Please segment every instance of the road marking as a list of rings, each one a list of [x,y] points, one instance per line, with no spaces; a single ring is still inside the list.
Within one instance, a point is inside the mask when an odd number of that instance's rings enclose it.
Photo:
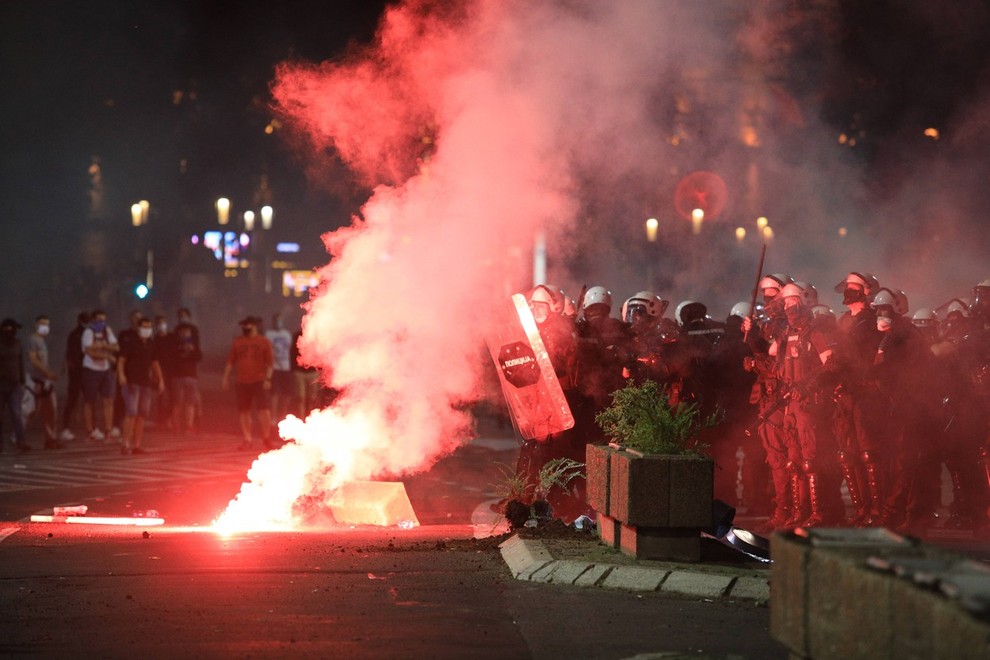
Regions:
[[[154,454],[144,456],[105,456],[53,461],[34,461],[24,464],[0,466],[0,493],[61,487],[104,485],[174,479],[189,479],[246,474],[253,458],[244,454],[237,454],[230,456],[218,456]]]

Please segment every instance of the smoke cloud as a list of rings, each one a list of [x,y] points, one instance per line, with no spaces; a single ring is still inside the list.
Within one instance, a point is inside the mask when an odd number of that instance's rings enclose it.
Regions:
[[[748,295],[760,242],[754,220],[767,215],[775,231],[766,268],[815,283],[829,303],[831,286],[850,270],[872,270],[886,283],[888,273],[900,273],[890,284],[906,289],[923,284],[908,256],[937,260],[940,251],[886,249],[897,222],[871,223],[909,211],[914,218],[943,201],[893,193],[878,197],[862,166],[836,143],[860,137],[853,125],[842,136],[826,115],[820,88],[843,71],[834,31],[841,14],[828,2],[798,13],[787,2],[565,1],[479,0],[447,3],[422,0],[390,6],[371,45],[354,47],[340,62],[282,64],[272,89],[277,106],[288,122],[307,137],[314,156],[333,153],[372,194],[350,225],[323,236],[331,260],[320,272],[322,286],[307,305],[300,355],[343,395],[328,409],[281,425],[282,434],[297,442],[261,458],[232,510],[249,503],[291,470],[292,483],[269,518],[291,520],[290,509],[299,498],[331,490],[347,479],[366,479],[426,469],[469,437],[471,421],[464,405],[483,397],[484,332],[492,302],[531,284],[533,239],[545,234],[551,259],[548,278],[574,296],[582,284],[606,284],[621,302],[623,295],[652,286],[667,299],[702,299],[715,317]],[[681,178],[696,170],[713,170],[725,179],[730,194],[723,216],[709,218],[699,237],[673,210],[673,192]],[[661,240],[647,244],[643,221],[659,217]],[[986,132],[984,124],[970,119],[970,131]],[[747,239],[737,241],[735,227],[747,228]]]

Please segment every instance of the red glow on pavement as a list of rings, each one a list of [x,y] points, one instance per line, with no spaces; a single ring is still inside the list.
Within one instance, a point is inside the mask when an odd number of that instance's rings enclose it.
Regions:
[[[148,517],[112,517],[90,516],[66,516],[68,517],[35,514],[30,517],[30,521],[36,523],[58,523],[92,525],[133,526],[159,526],[165,523],[164,518]]]

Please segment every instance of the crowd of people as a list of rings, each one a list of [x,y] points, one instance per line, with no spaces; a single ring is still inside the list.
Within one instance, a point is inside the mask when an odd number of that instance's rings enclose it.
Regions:
[[[602,286],[589,287],[574,301],[553,285],[535,286],[526,296],[575,420],[574,428],[544,442],[525,442],[519,458],[519,472],[533,476],[551,458],[567,457],[583,463],[586,443],[604,441],[594,418],[627,383],[657,382],[673,407],[692,403],[704,417],[715,415],[720,424],[704,431],[715,465],[715,496],[756,516],[768,515],[764,531],[798,525],[879,525],[919,532],[937,523],[943,470],[950,476],[953,497],[948,525],[971,528],[987,527],[990,502],[990,279],[979,282],[968,298],[954,298],[940,308],[910,311],[907,296],[865,272],[850,272],[836,287],[846,309],[838,315],[820,301],[814,285],[779,274],[764,275],[758,285],[759,300],[735,304],[723,321],[713,319],[705,303],[683,300],[668,318],[669,302],[650,290],[633,294],[615,311],[611,294]],[[65,345],[66,400],[58,416],[56,381],[48,348],[51,318],[41,314],[22,344],[20,323],[7,317],[0,326],[0,450],[10,438],[17,451],[27,451],[26,412],[42,427],[45,449],[58,449],[75,438],[72,418],[81,401],[86,441],[118,445],[122,454],[140,454],[147,421],[179,433],[193,431],[203,411],[198,369],[203,356],[198,328],[187,309],[180,309],[171,332],[165,319],[132,312],[128,328],[115,334],[103,309],[81,314]],[[259,316],[244,317],[227,356],[221,387],[234,390],[243,449],[280,443],[272,421],[292,412],[300,416],[325,402],[317,372],[298,363],[298,331],[293,334],[276,314],[267,332]],[[554,509],[567,520],[589,512],[577,479],[573,491],[555,493]]]
[[[129,326],[117,333],[108,325],[105,310],[79,313],[76,326],[66,337],[63,374],[53,368],[48,343],[52,320],[46,315],[36,317],[32,333],[22,342],[20,336],[21,324],[11,317],[0,322],[0,452],[10,439],[14,449],[22,453],[31,449],[25,433],[30,422],[40,424],[44,449],[60,449],[77,438],[73,424],[81,404],[85,442],[118,446],[122,454],[144,454],[142,443],[147,422],[177,434],[196,432],[203,410],[198,368],[203,358],[199,328],[188,309],[178,309],[176,326],[170,331],[164,316],[148,317],[135,310],[129,317]],[[243,449],[253,448],[256,437],[269,449],[279,442],[272,423],[272,411],[280,418],[289,413],[302,415],[316,405],[320,390],[316,370],[299,365],[296,343],[300,333],[290,333],[277,313],[270,329],[265,332],[261,318],[251,315],[238,322],[243,334],[232,342],[223,379],[223,388],[235,391]],[[64,373],[66,398],[59,415],[57,401],[58,382]]]
[[[883,287],[871,274],[853,272],[835,287],[846,309],[838,314],[820,301],[815,286],[777,273],[761,277],[757,300],[735,304],[724,320],[713,320],[703,302],[683,301],[666,317],[669,302],[650,290],[636,293],[615,310],[610,292],[594,285],[572,301],[557,287],[542,284],[526,293],[530,308],[575,418],[575,427],[544,442],[524,442],[518,470],[531,476],[550,458],[569,457],[582,462],[586,443],[604,442],[593,418],[609,404],[612,391],[650,380],[662,385],[671,405],[695,404],[703,416],[714,414],[722,422],[705,431],[715,465],[715,497],[755,515],[769,516],[763,531],[801,525],[881,526],[922,532],[938,523],[979,530],[987,526],[990,489],[990,278],[974,286],[970,299],[956,298],[936,310],[920,308],[910,315],[907,296],[897,288]],[[555,505],[566,521],[586,511],[582,492],[573,486],[570,493],[557,492]],[[953,495],[949,521],[938,522],[943,466],[950,476]],[[847,511],[842,495],[843,484],[851,505]]]

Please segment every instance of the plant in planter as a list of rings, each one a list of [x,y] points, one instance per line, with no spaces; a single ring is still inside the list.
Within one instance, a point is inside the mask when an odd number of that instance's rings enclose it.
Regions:
[[[563,491],[567,490],[571,481],[576,478],[584,478],[581,471],[585,465],[570,458],[560,457],[547,461],[541,468],[538,473],[533,505],[534,509],[534,515],[537,519],[548,520],[552,515],[552,510],[548,501],[548,497],[551,489],[556,487]]]
[[[526,475],[502,463],[497,466],[503,477],[503,481],[496,485],[496,491],[503,500],[503,513],[512,529],[523,527],[531,519],[547,521],[552,518],[552,510],[547,499],[550,490],[556,486],[565,491],[573,479],[581,476],[581,469],[585,465],[570,458],[559,457],[546,462],[540,469],[536,477],[536,483],[529,482]]]
[[[530,517],[531,509],[529,502],[532,497],[532,485],[528,483],[526,475],[503,463],[496,463],[497,467],[502,476],[502,480],[494,485],[496,493],[502,500],[502,512],[509,524],[511,529],[521,528]]]
[[[637,386],[630,381],[626,387],[613,393],[611,405],[596,415],[596,421],[613,444],[607,446],[589,445],[587,449],[588,500],[598,514],[600,533],[604,541],[638,558],[700,560],[700,530],[710,525],[712,513],[713,464],[699,435],[702,430],[717,425],[720,416],[716,414],[703,418],[695,404],[670,405],[667,392],[651,380]]]
[[[696,404],[670,405],[668,392],[652,381],[646,381],[637,387],[630,379],[625,388],[612,393],[612,405],[596,414],[595,420],[606,436],[621,446],[645,454],[707,456],[707,445],[699,440],[699,431],[718,424],[720,415],[716,413],[702,420]]]

